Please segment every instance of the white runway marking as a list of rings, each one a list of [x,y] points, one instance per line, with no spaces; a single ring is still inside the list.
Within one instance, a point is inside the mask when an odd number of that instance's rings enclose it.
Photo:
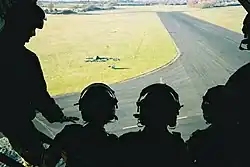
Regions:
[[[133,126],[124,127],[123,130],[135,128],[139,127],[137,125],[133,125]]]
[[[160,83],[163,84],[164,84],[163,79],[164,78],[160,77]]]
[[[189,117],[188,116],[184,116],[182,117],[178,117],[177,120],[185,119]]]
[[[139,127],[136,125],[132,125],[134,126],[128,126],[121,129],[125,130],[135,128]],[[182,117],[178,117],[177,120],[185,119],[189,117],[188,116],[184,116]]]

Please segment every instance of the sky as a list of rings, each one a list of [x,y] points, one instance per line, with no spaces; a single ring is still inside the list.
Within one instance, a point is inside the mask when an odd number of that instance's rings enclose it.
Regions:
[[[74,1],[82,1],[80,0],[37,0],[40,1],[53,1],[51,2],[56,1],[54,2],[59,1],[63,1],[67,2]],[[104,1],[102,0],[95,0],[98,1]],[[92,0],[90,0],[90,1],[91,1]]]
[[[51,2],[62,1],[68,2],[75,1],[79,1],[79,2],[82,0],[37,0],[40,1],[53,1]],[[89,0],[92,1],[109,1],[107,0]],[[139,0],[142,1],[149,1],[147,0]],[[81,1],[85,1],[87,0],[83,0]],[[139,1],[137,0],[136,0],[134,1]]]
[[[40,1],[53,1],[51,2],[62,1],[68,2],[75,1],[79,1],[80,3],[81,0],[37,0]],[[88,0],[91,1],[113,1],[111,0]],[[179,1],[184,2],[182,1],[187,1],[185,0],[169,0],[172,1],[176,1],[174,2],[178,1],[177,2]],[[136,1],[150,1],[148,0],[133,0]],[[158,0],[159,1],[168,1],[166,0]],[[228,0],[231,1],[236,1],[234,0]],[[84,1],[85,1],[87,0],[82,0]],[[155,0],[153,0],[155,1],[157,1]]]

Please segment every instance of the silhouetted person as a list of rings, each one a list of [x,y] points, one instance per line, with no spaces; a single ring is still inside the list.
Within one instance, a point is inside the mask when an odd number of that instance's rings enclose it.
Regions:
[[[250,16],[248,13],[244,19],[243,24],[242,31],[244,35],[244,39],[242,40],[239,48],[241,49],[239,50],[250,50],[250,44],[249,46],[250,42],[250,38],[249,40],[250,34]],[[242,44],[246,45],[246,48],[244,48],[243,49]]]
[[[119,165],[123,166],[138,167],[155,166],[159,167],[172,166],[174,167],[189,166],[189,163],[185,144],[182,138],[180,133],[176,132],[170,132],[167,127],[175,128],[177,121],[177,116],[179,115],[179,111],[182,106],[179,102],[179,98],[177,93],[170,87],[165,84],[157,83],[149,86],[143,89],[137,102],[138,114],[134,114],[135,118],[137,118],[140,124],[144,126],[143,130],[135,132],[130,132],[123,135],[119,137],[120,159],[120,163]]]
[[[49,148],[45,160],[45,166],[53,167],[58,161],[62,156],[66,162],[67,166],[72,167],[85,167],[118,166],[115,162],[117,158],[116,157],[117,152],[116,149],[116,145],[118,138],[117,136],[112,134],[108,134],[105,130],[104,126],[108,123],[115,119],[116,120],[118,119],[115,114],[116,110],[118,101],[113,90],[108,86],[102,83],[94,83],[85,88],[82,92],[78,103],[81,114],[83,119],[86,123],[84,126],[79,124],[75,124],[66,126],[59,134],[57,134],[54,140],[54,144]]]
[[[0,33],[0,45],[1,49],[0,53],[1,57],[1,89],[2,87],[1,95],[0,130],[9,140],[14,149],[28,162],[34,165],[40,165],[44,150],[42,143],[45,138],[48,142],[50,139],[37,130],[34,126],[32,122],[36,115],[36,110],[38,110],[46,117],[49,122],[61,122],[67,119],[72,120],[76,118],[69,118],[65,117],[59,106],[55,102],[48,93],[46,84],[38,57],[24,46],[35,33],[36,28],[42,29],[44,23],[45,15],[42,9],[34,3],[25,3],[22,1],[13,5],[7,12],[5,16],[5,23],[4,27]]]
[[[245,38],[248,38],[250,30],[250,25],[249,27],[250,23],[250,15],[248,14],[247,14],[244,19],[243,22],[242,32],[243,32]]]
[[[220,166],[221,167],[235,167],[239,166],[239,161],[238,156],[239,150],[237,145],[239,141],[238,139],[239,135],[237,129],[238,131],[238,120],[236,116],[235,111],[231,106],[233,102],[233,97],[224,85],[219,85],[208,89],[203,99],[201,107],[203,111],[203,115],[204,119],[209,126],[205,129],[195,131],[187,142],[188,150],[193,163],[197,166],[202,167]]]
[[[236,112],[237,110],[237,115],[239,122],[239,130],[240,136],[238,137],[240,141],[237,145],[241,150],[238,154],[241,158],[241,164],[245,164],[249,162],[249,157],[247,153],[246,152],[250,150],[250,143],[249,145],[250,138],[248,134],[249,128],[250,128],[249,124],[250,110],[249,104],[250,88],[250,63],[247,63],[240,68],[231,76],[230,77],[226,84],[229,90],[233,93],[235,97],[234,98],[233,107]]]
[[[241,67],[234,73],[230,76],[226,84],[226,86],[228,86],[233,87],[231,88],[237,90],[241,89],[239,90],[244,90],[249,92],[250,88],[250,63],[248,63],[246,64]],[[244,93],[243,91],[242,93]]]
[[[238,116],[241,120],[240,121],[243,129],[249,128],[248,127],[248,119],[250,115],[250,109],[248,105],[246,104],[249,104],[250,86],[250,63],[247,63],[241,67],[232,75],[231,75],[226,84],[226,85],[230,91],[234,93],[235,96],[234,107],[238,112]]]

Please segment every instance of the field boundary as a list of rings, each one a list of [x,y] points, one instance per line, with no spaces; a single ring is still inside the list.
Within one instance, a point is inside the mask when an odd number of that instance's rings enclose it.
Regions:
[[[125,79],[121,81],[115,82],[109,85],[111,85],[123,83],[137,79],[141,78],[146,76],[157,72],[167,67],[175,62],[181,55],[181,53],[178,47],[172,37],[171,37],[173,44],[176,50],[176,54],[173,59],[165,64],[161,65],[161,66],[156,68],[152,70],[147,71],[141,74],[134,77],[130,77],[132,78]]]
[[[176,54],[173,58],[173,59],[166,63],[152,70],[147,71],[141,74],[134,77],[133,77],[116,82],[114,82],[107,85],[111,85],[110,86],[117,84],[120,84],[131,81],[141,78],[146,76],[157,72],[167,67],[172,64],[181,56],[181,52],[180,49],[179,49],[171,35],[170,34],[171,39],[176,51]],[[69,93],[58,95],[53,96],[53,98],[57,99],[61,98],[65,98],[73,95],[79,94],[81,92],[71,92],[73,93]],[[170,33],[167,30],[166,28],[167,33]]]

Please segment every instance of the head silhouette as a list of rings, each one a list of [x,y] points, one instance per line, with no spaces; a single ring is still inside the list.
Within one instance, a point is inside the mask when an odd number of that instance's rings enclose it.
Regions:
[[[35,29],[36,31],[37,27],[38,29],[42,29],[43,28],[44,20],[46,20],[46,17],[44,12],[40,7],[35,4],[37,3],[23,3],[19,2],[21,3],[16,3],[8,10],[7,11],[5,17],[4,16],[5,24],[3,30],[4,35],[5,33],[6,39],[4,40],[10,40],[19,44],[24,44],[29,41],[30,38],[36,35]]]
[[[86,87],[81,93],[80,99],[76,105],[79,105],[79,109],[81,112],[83,120],[89,123],[91,123],[98,124],[102,126],[115,119],[116,120],[118,119],[115,112],[116,112],[116,108],[118,108],[118,104],[117,106],[118,101],[115,95],[115,93],[110,87],[103,83],[93,83]]]
[[[177,120],[177,116],[179,115],[179,111],[182,106],[180,105],[179,100],[178,94],[169,86],[165,84],[160,83],[156,83],[149,86],[143,89],[137,102],[137,114],[134,114],[134,117],[138,119],[139,123],[146,126],[147,127],[158,128],[162,128],[167,126],[174,127],[176,126]]]
[[[243,24],[242,31],[244,35],[244,38],[241,42],[239,48],[241,50],[250,50],[250,44],[249,46],[250,42],[250,16],[248,13],[244,19]],[[241,46],[243,45],[246,45],[246,47]]]
[[[248,93],[250,92],[250,63],[248,63],[239,68],[236,72],[231,75],[226,84],[226,86],[233,90],[243,93],[245,92]]]
[[[217,86],[210,88],[203,97],[203,101],[202,102],[201,107],[203,111],[203,116],[206,123],[216,125],[227,125],[236,123],[236,119],[235,117],[234,110],[231,106],[232,103],[234,98],[232,93],[223,85],[217,85]]]

